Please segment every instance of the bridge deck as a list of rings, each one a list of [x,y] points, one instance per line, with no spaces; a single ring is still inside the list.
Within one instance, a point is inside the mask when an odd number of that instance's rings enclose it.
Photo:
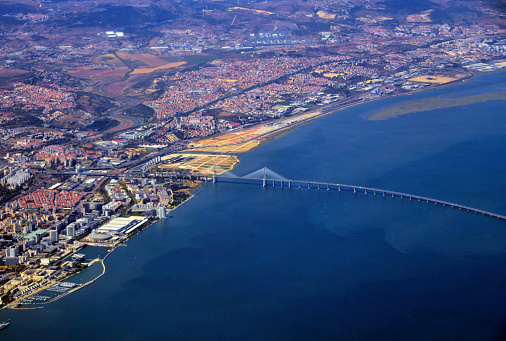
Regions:
[[[219,176],[218,178],[230,181],[241,179],[249,181],[256,181],[274,186],[277,184],[282,188],[285,184],[289,187],[294,187],[294,184],[300,188],[302,188],[302,184],[307,185],[307,189],[315,188],[331,190],[346,191],[353,191],[354,193],[358,193],[378,195],[394,197],[398,197],[402,199],[416,200],[459,209],[484,215],[502,220],[506,220],[506,216],[487,211],[466,206],[441,200],[400,192],[368,187],[333,183],[298,180],[284,180],[274,179],[252,178],[240,178],[223,176]]]
[[[170,177],[196,179],[202,179],[207,181],[222,180],[228,180],[228,182],[236,182],[239,180],[258,182],[265,185],[272,184],[272,186],[278,186],[282,187],[286,184],[289,187],[293,187],[293,184],[298,185],[299,188],[302,188],[302,184],[307,185],[307,189],[316,188],[320,189],[324,187],[329,190],[350,191],[357,193],[380,195],[384,196],[397,197],[404,199],[423,201],[438,205],[447,206],[480,214],[506,221],[506,216],[483,210],[445,201],[406,193],[367,187],[333,183],[298,180],[276,179],[240,177],[219,175],[207,175],[179,173],[143,173],[142,176],[147,177]],[[115,176],[112,174],[107,174],[96,172],[86,172],[85,175],[110,176]]]

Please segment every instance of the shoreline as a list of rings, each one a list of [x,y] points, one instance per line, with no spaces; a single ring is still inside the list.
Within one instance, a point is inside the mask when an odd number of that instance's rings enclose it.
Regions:
[[[263,145],[285,136],[295,130],[313,121],[338,112],[347,109],[364,104],[402,96],[410,96],[416,93],[420,93],[425,91],[436,90],[446,87],[454,86],[462,84],[466,81],[472,79],[477,76],[481,76],[483,74],[468,74],[468,76],[448,83],[400,94],[396,94],[372,99],[362,99],[360,102],[352,103],[328,112],[318,114],[293,124],[242,142],[241,143],[249,142],[255,140],[259,140],[260,144],[242,153],[251,151]],[[103,270],[101,274],[89,281],[47,302],[41,303],[37,306],[31,307],[16,307],[16,301],[0,309],[6,308],[20,310],[43,309],[40,305],[44,305],[55,302],[62,298],[87,286],[92,284],[106,273],[106,268],[105,261],[118,247],[126,245],[125,243],[130,239],[159,220],[155,219],[145,226],[140,228],[120,243],[116,245],[100,260]],[[182,202],[177,206],[169,211],[170,212],[175,210],[203,191],[202,185],[199,183],[187,199]],[[55,282],[50,285],[39,290],[23,298],[24,299],[42,291],[55,284],[73,277],[75,274]],[[483,75],[494,73],[504,72],[506,70],[496,70],[498,71],[484,73]],[[232,171],[240,161],[229,171]],[[274,120],[269,123],[277,122],[279,120]],[[316,110],[323,110],[324,107]],[[372,116],[371,114],[367,119]]]
[[[49,301],[37,304],[39,306],[29,307],[18,307],[17,304],[19,304],[18,300],[7,305],[1,308],[0,310],[6,309],[23,310],[39,309],[44,308],[40,305],[44,305],[55,302],[62,298],[83,288],[87,286],[92,284],[106,273],[105,261],[118,247],[125,246],[127,241],[132,238],[143,230],[147,228],[159,220],[160,219],[155,219],[143,227],[142,226],[131,235],[126,237],[123,241],[113,246],[108,252],[102,259],[96,259],[91,262],[98,260],[101,264],[103,268],[103,272],[96,277],[82,284],[81,284],[65,293],[52,299]],[[86,269],[84,269],[70,276],[63,278],[48,285],[26,296],[22,297],[22,300],[41,292],[52,286],[56,284],[67,280],[80,273]],[[179,205],[176,208],[183,204],[184,202]]]
[[[364,104],[375,102],[392,98],[407,96],[424,92],[462,85],[467,81],[474,79],[474,78],[497,73],[506,72],[506,69],[498,69],[500,70],[480,73],[467,72],[466,76],[457,80],[447,83],[433,86],[426,88],[399,94],[395,94],[378,98],[365,100],[347,105],[327,113],[320,114],[302,121],[296,123],[287,127],[281,128],[280,130],[267,133],[260,139],[260,144],[245,152],[253,150],[261,146],[289,134],[293,130],[297,129],[302,126],[320,118],[330,115],[332,115],[340,111]],[[258,137],[241,142],[244,143],[260,138]],[[367,116],[366,120],[369,120],[375,114]],[[277,120],[271,121],[276,122]]]
[[[407,96],[428,91],[441,89],[446,87],[450,87],[460,85],[471,79],[485,75],[502,72],[506,70],[499,70],[480,74],[476,73],[466,72],[466,76],[448,83],[430,86],[430,87],[399,94],[395,94],[371,99],[365,99],[358,96],[356,97],[363,99],[358,102],[352,103],[335,109],[326,113],[321,113],[300,121],[288,126],[239,142],[232,144],[220,146],[218,147],[224,147],[242,144],[245,144],[252,141],[258,140],[259,144],[246,151],[237,154],[245,153],[253,150],[269,142],[281,137],[302,126],[320,118],[337,113],[337,112],[360,105],[397,97]],[[280,122],[288,118],[281,118],[268,122],[270,124]],[[311,111],[308,113],[304,113],[289,117],[294,118],[310,114]],[[211,137],[217,137],[229,134],[231,132],[225,132]],[[195,151],[201,148],[203,153],[209,146],[198,148],[192,148]],[[332,104],[320,108],[311,110],[318,111],[332,105]],[[210,138],[208,137],[201,139],[204,140]],[[223,154],[232,154],[230,153],[220,153]],[[367,119],[372,116],[371,114]],[[347,98],[352,99],[353,97]],[[260,126],[260,124],[255,126]]]
[[[349,104],[326,113],[322,113],[293,124],[265,134],[240,142],[225,146],[230,146],[238,144],[244,144],[255,140],[259,140],[259,144],[246,151],[237,154],[247,153],[261,146],[277,139],[285,136],[295,130],[313,121],[349,108],[365,104],[397,97],[410,96],[414,94],[461,85],[468,81],[478,77],[484,76],[497,73],[506,72],[505,68],[499,70],[481,73],[473,72],[466,72],[466,76],[457,80],[443,84],[431,86],[427,88],[412,91],[405,93],[397,94],[371,99],[363,100],[359,102]],[[282,118],[268,122],[270,123],[279,122],[287,118]],[[366,120],[369,120],[374,114],[367,116]],[[239,162],[231,169],[228,171],[232,171],[240,162],[239,158]],[[229,133],[224,133],[214,136],[222,136]],[[394,118],[399,116],[393,116],[384,119]],[[295,118],[304,114],[293,116]],[[218,153],[221,154],[228,154],[233,155],[230,153]]]
[[[142,226],[131,234],[118,244],[114,245],[102,259],[96,259],[101,263],[103,270],[101,274],[83,284],[81,284],[65,293],[46,302],[40,303],[36,306],[30,307],[18,307],[16,302],[19,302],[19,300],[13,302],[1,308],[0,310],[6,309],[23,310],[42,309],[44,305],[55,302],[64,297],[86,287],[87,286],[92,284],[106,273],[106,268],[105,261],[118,247],[127,246],[126,242],[142,231],[160,220],[159,218],[154,218],[152,221],[147,223],[144,227]],[[69,279],[82,272],[80,270],[79,272],[67,277],[54,282],[28,295],[21,298],[21,300],[41,292],[54,285]],[[197,186],[190,193],[189,197],[174,208],[168,212],[172,212],[194,197],[203,190],[200,181]]]

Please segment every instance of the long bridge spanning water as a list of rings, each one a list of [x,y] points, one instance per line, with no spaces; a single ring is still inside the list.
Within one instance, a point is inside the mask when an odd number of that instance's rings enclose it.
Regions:
[[[475,213],[506,221],[506,215],[499,214],[471,207],[436,199],[417,195],[375,188],[360,186],[324,182],[301,180],[290,180],[265,167],[261,169],[244,176],[237,176],[230,172],[225,173],[221,175],[217,175],[216,170],[212,175],[172,172],[143,172],[142,177],[154,178],[158,177],[165,178],[179,178],[192,180],[192,179],[216,183],[221,181],[226,182],[248,184],[257,184],[266,187],[296,188],[303,189],[331,190],[342,191],[378,196],[397,198],[428,203],[457,209]],[[109,176],[118,177],[122,175],[118,174],[105,174],[105,172],[91,171],[82,174],[93,176]],[[57,174],[67,174],[64,171]],[[76,174],[74,172],[68,174]]]
[[[212,176],[206,175],[193,175],[198,179],[215,183],[220,182],[218,181],[248,184],[260,184],[264,187],[275,187],[288,188],[328,190],[344,191],[369,195],[397,198],[444,206],[475,213],[506,221],[506,216],[491,212],[458,204],[436,199],[405,193],[368,187],[334,183],[300,180],[293,180],[287,179],[265,167],[257,171],[241,177],[235,175],[231,173],[226,173],[222,175],[217,175],[215,171]]]

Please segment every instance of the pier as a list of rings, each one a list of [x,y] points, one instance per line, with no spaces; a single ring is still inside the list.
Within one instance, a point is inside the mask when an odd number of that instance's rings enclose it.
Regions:
[[[310,189],[344,192],[352,192],[355,194],[359,194],[397,198],[405,200],[416,201],[458,209],[506,221],[506,215],[499,214],[459,204],[422,196],[400,192],[368,187],[335,183],[301,180],[288,179],[265,167],[249,174],[244,176],[237,176],[230,172],[218,175],[214,166],[212,174],[205,175],[194,173],[158,172],[143,172],[137,176],[148,178],[163,178],[184,179],[202,181],[215,183],[222,182],[245,184],[256,184],[268,187],[294,188],[312,190]],[[93,172],[83,172],[84,175],[97,176],[107,176],[118,177],[121,175],[115,174],[107,174],[91,171]],[[68,174],[64,172],[55,172],[52,174]]]
[[[478,214],[506,221],[506,215],[499,214],[459,204],[422,196],[400,192],[368,187],[343,184],[302,180],[297,180],[287,179],[265,167],[257,171],[242,177],[231,175],[218,175],[215,173],[211,176],[194,175],[194,178],[205,181],[211,181],[215,183],[221,182],[249,184],[257,184],[266,187],[294,188],[312,190],[312,189],[329,191],[334,190],[340,192],[352,192],[356,194],[379,196],[394,198],[399,198],[403,200],[417,201],[461,210]]]

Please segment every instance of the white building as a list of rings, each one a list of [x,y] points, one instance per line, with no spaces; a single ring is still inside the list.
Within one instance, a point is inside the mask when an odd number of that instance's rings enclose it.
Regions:
[[[67,226],[66,231],[66,236],[69,237],[75,237],[76,235],[76,231],[75,226],[69,226],[71,225]]]
[[[50,230],[49,232],[49,236],[51,241],[57,242],[59,239],[58,231],[56,230]]]
[[[159,206],[157,210],[158,216],[158,218],[162,219],[167,218],[166,211],[166,207],[164,206]]]

